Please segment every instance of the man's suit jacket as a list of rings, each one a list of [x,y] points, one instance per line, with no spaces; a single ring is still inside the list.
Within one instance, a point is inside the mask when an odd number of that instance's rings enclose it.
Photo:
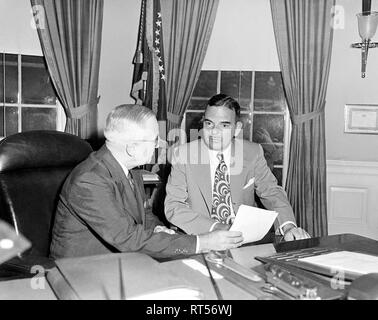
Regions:
[[[185,235],[170,235],[164,232],[154,233],[153,230],[156,225],[163,225],[151,211],[144,209],[144,192],[142,178],[131,171],[135,182],[135,194],[121,167],[105,145],[98,151],[93,153],[73,170],[65,182],[59,198],[53,230],[50,254],[53,258],[93,255],[114,252],[132,252],[139,251],[155,257],[167,257],[180,254],[194,254],[196,247],[196,237]]]
[[[202,139],[176,147],[172,154],[172,169],[166,186],[165,213],[168,221],[190,234],[200,234],[208,231],[215,221],[210,218],[212,203],[212,191],[208,150]],[[284,190],[278,185],[276,179],[267,166],[262,147],[258,144],[239,139],[234,139],[231,148],[230,185],[233,209],[235,214],[241,204],[255,206],[255,191],[266,209],[278,211],[278,216],[275,223],[276,228],[286,221],[295,222],[294,215]]]

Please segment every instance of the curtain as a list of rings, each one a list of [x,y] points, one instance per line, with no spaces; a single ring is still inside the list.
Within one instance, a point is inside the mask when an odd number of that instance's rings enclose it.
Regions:
[[[164,33],[165,55],[166,77],[167,121],[167,132],[172,129],[179,127],[184,113],[188,105],[196,83],[200,73],[214,23],[219,0],[209,0],[205,1],[191,0],[182,0],[178,1],[166,0],[161,0]]]
[[[271,6],[274,30],[280,66],[292,124],[292,128],[286,189],[295,213],[298,225],[305,229],[313,236],[322,236],[327,235],[326,180],[326,157],[324,109],[332,46],[333,31],[331,25],[331,10],[335,0],[270,0]]]
[[[50,75],[59,99],[63,106],[67,117],[65,132],[75,134],[84,139],[97,140],[97,122],[98,86],[103,10],[103,0],[31,0],[31,3],[41,45],[47,64]]]

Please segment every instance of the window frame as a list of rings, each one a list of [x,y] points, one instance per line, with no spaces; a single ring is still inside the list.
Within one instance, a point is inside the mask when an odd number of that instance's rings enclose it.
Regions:
[[[220,93],[221,81],[221,73],[225,71],[244,72],[252,72],[251,95],[251,101],[249,106],[249,110],[241,110],[241,115],[251,115],[251,126],[248,141],[252,141],[253,129],[253,119],[254,115],[264,114],[279,115],[284,116],[284,128],[283,143],[274,143],[277,145],[283,146],[283,155],[282,164],[274,164],[274,168],[278,168],[282,169],[282,187],[286,186],[287,175],[289,156],[290,140],[291,132],[292,128],[290,119],[290,115],[287,104],[287,100],[285,98],[285,107],[284,111],[255,111],[254,109],[255,97],[254,99],[255,82],[255,78],[256,72],[281,72],[279,71],[248,70],[209,70],[205,69],[201,71],[217,71],[217,87],[216,85],[217,94]],[[187,142],[186,138],[186,120],[188,112],[193,113],[203,113],[203,110],[190,109],[190,105],[185,111],[182,121],[180,126],[182,134],[180,137],[180,143]],[[197,98],[202,100],[204,99],[208,99],[211,97],[199,97]],[[196,99],[197,97],[193,97]]]
[[[27,56],[44,57],[41,55],[30,55],[19,53],[14,53],[2,52],[3,55],[10,54],[17,55],[17,76],[18,86],[17,103],[13,103],[5,102],[5,91],[4,94],[3,101],[0,101],[0,107],[4,107],[4,125],[6,124],[5,108],[10,107],[17,108],[18,114],[18,120],[17,133],[22,133],[22,108],[41,108],[56,109],[56,119],[55,117],[56,125],[56,131],[64,131],[66,119],[65,115],[64,110],[57,96],[55,104],[34,104],[21,103],[22,91],[22,56]],[[4,136],[0,132],[0,141],[6,137],[6,126],[4,126]],[[6,81],[4,76],[4,86]]]

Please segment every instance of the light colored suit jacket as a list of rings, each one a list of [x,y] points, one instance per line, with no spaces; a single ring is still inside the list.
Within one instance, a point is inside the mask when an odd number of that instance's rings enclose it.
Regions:
[[[202,139],[176,147],[172,153],[172,169],[166,186],[165,213],[169,222],[175,225],[189,234],[200,234],[208,231],[215,221],[210,218],[212,203],[212,191],[208,150]],[[241,204],[255,206],[255,191],[266,209],[277,211],[278,215],[275,224],[276,228],[287,221],[295,222],[294,215],[283,188],[277,185],[277,181],[268,167],[264,157],[262,147],[258,144],[239,139],[235,139],[232,144],[231,151],[230,185],[233,209],[235,214]]]
[[[146,210],[144,204],[145,197],[142,178],[136,171],[131,171],[135,182],[135,195],[121,167],[105,145],[98,151],[93,153],[83,162],[72,171],[65,182],[59,198],[53,230],[50,251],[50,255],[54,258],[94,255],[112,252],[142,252],[155,257],[168,257],[183,254],[194,254],[196,250],[196,237],[187,235],[171,235],[163,232],[157,233],[153,232],[155,225],[164,225],[153,214],[151,210]]]

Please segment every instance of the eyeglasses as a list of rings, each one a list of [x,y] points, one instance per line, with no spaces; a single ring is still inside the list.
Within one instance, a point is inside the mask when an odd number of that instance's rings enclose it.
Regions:
[[[135,142],[144,143],[142,142],[147,143],[154,143],[155,147],[155,148],[159,148],[161,140],[162,142],[163,140],[158,136],[153,140],[142,140],[144,139],[136,140],[128,140],[125,142]]]

